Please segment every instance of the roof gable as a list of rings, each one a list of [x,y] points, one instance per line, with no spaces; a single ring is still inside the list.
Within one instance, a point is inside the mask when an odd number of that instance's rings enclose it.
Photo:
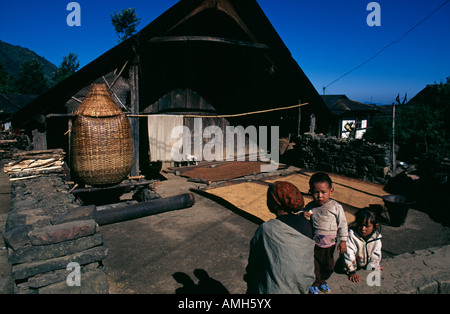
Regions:
[[[127,61],[134,62],[138,55],[143,76],[139,83],[145,85],[141,99],[143,103],[150,103],[174,89],[182,87],[190,88],[218,107],[220,112],[243,111],[242,105],[250,106],[248,110],[262,109],[292,105],[299,101],[308,102],[314,109],[316,115],[329,116],[329,111],[313,86],[299,66],[255,0],[182,0],[130,38],[105,53],[78,71],[67,79],[40,96],[13,118],[16,124],[22,125],[31,122],[35,115],[66,111],[64,104],[79,91],[103,76],[121,69]],[[229,106],[235,102],[235,107]]]

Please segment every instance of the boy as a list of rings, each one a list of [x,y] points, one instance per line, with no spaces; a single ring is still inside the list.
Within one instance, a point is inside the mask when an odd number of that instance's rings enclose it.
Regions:
[[[310,289],[310,293],[316,294],[320,291],[328,294],[331,290],[326,281],[330,277],[334,270],[334,260],[333,255],[337,242],[339,242],[338,247],[340,253],[343,254],[347,251],[346,244],[348,233],[348,228],[343,207],[337,202],[330,198],[333,191],[332,180],[327,174],[319,172],[311,176],[309,183],[310,187],[310,193],[314,199],[304,208],[304,214],[307,219],[311,219],[313,227],[315,244],[314,253],[315,275],[315,281]]]

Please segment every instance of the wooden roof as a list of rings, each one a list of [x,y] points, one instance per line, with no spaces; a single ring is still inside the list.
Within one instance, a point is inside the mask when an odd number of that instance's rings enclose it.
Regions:
[[[319,117],[318,124],[327,125],[330,112],[317,92],[275,30],[258,4],[255,0],[182,0],[134,35],[111,49],[62,82],[38,97],[14,116],[12,124],[22,127],[32,122],[36,115],[52,113],[65,113],[68,109],[63,105],[81,89],[92,83],[97,79],[117,69],[121,69],[127,61],[139,63],[140,69],[139,74],[141,111],[143,104],[150,104],[175,88],[189,88],[197,92],[216,108],[218,113],[225,114],[282,107],[296,104],[299,100],[310,103],[304,110],[313,112]]]

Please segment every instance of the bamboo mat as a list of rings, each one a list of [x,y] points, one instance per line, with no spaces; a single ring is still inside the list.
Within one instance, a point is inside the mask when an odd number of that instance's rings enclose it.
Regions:
[[[275,215],[271,213],[267,207],[266,202],[267,185],[276,181],[287,181],[297,186],[302,193],[305,199],[305,205],[313,199],[307,194],[309,190],[309,179],[312,173],[296,173],[291,175],[282,177],[275,178],[261,182],[247,182],[210,189],[203,191],[220,198],[244,212],[249,214],[262,222],[275,218]],[[386,195],[382,185],[375,184],[330,174],[334,184],[334,191],[331,197],[343,205],[348,224],[354,221],[354,214],[358,209],[366,207],[370,205],[384,205],[381,196]]]
[[[224,180],[228,180],[254,174],[257,173],[261,173],[261,169],[262,165],[267,165],[267,163],[260,162],[256,161],[235,161],[231,162],[226,162],[212,166],[203,166],[189,167],[185,169],[180,169],[180,175],[184,177],[192,178],[201,179],[205,181],[215,182]]]
[[[384,190],[385,186],[351,178],[347,178],[339,175],[329,174],[329,175],[333,182],[333,186],[334,190],[331,197],[339,202],[346,204],[356,208],[362,208],[367,207],[372,204],[383,205],[381,197],[387,194]],[[289,182],[297,186],[301,192],[308,193],[309,189],[309,180],[312,173],[303,172],[305,173],[298,173],[273,180],[268,180],[265,182],[285,181]]]

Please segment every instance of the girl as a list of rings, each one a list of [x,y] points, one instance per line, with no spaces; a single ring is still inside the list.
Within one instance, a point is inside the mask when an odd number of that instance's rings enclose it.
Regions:
[[[360,276],[356,272],[357,269],[365,268],[369,270],[383,270],[380,266],[381,256],[381,233],[377,230],[379,227],[375,213],[367,209],[360,209],[355,215],[356,220],[354,226],[349,231],[349,235],[347,243],[347,250],[344,254],[344,262],[348,272],[349,280],[355,283],[360,282]]]

